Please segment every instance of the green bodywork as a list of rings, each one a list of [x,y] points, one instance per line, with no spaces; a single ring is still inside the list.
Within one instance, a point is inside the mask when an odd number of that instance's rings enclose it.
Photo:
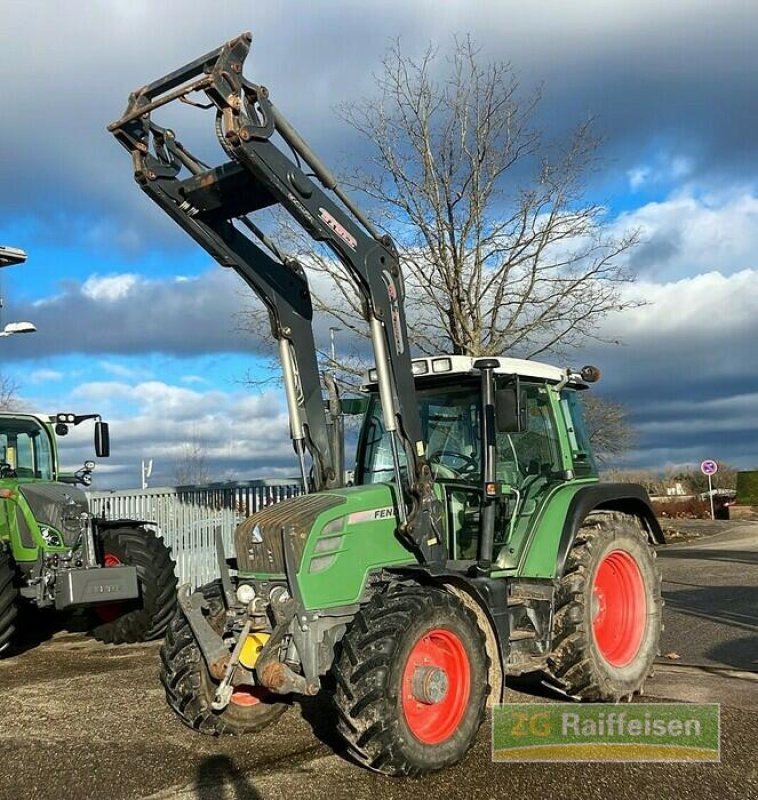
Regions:
[[[57,441],[52,424],[33,415],[15,414],[0,415],[0,436],[4,442],[8,440],[7,431],[11,430],[13,425],[24,426],[27,431],[35,430],[39,444],[31,445],[25,456],[6,446],[2,458],[11,460],[11,464],[18,472],[18,476],[0,478],[0,543],[5,541],[16,563],[34,562],[43,554],[64,554],[71,548],[64,543],[64,532],[48,524],[41,525],[20,489],[23,485],[46,486],[55,486],[60,479]],[[57,536],[60,545],[51,544],[41,533],[44,528]],[[84,499],[81,490],[67,483],[65,489],[71,496]]]
[[[354,604],[360,599],[370,573],[378,569],[415,563],[415,558],[396,536],[397,523],[394,513],[394,487],[388,483],[354,487],[329,493],[344,497],[345,502],[318,517],[311,530],[297,574],[297,579],[306,609],[315,609]]]
[[[59,546],[50,545],[42,535],[40,527],[23,495],[18,490],[19,486],[26,483],[42,483],[34,480],[7,480],[0,480],[0,542],[7,542],[16,562],[33,562],[43,553],[52,554],[57,553],[64,554],[70,549],[64,543]],[[31,547],[25,546],[21,534],[21,524],[25,524],[29,533],[26,540],[32,543]],[[61,530],[51,529],[60,537],[60,541],[64,542]]]
[[[310,611],[353,605],[363,598],[371,574],[385,568],[400,568],[417,564],[414,556],[397,535],[395,484],[381,481],[325,493],[342,501],[317,514],[312,520],[296,571],[297,586],[305,608]],[[502,515],[493,555],[493,577],[554,579],[559,568],[559,545],[571,501],[582,488],[598,482],[597,472],[590,454],[577,443],[566,393],[554,391],[546,384],[534,384],[531,390],[543,417],[553,420],[556,437],[553,474],[525,479],[519,503],[505,504],[508,513]],[[436,496],[443,502],[445,534],[452,559],[456,546],[456,537],[462,537],[465,513],[472,511],[461,498],[468,491],[480,491],[481,483],[471,480],[468,487],[460,480],[439,480],[435,485]],[[285,578],[282,574],[247,573],[248,578]],[[469,537],[466,541],[468,559],[476,547],[476,540]]]

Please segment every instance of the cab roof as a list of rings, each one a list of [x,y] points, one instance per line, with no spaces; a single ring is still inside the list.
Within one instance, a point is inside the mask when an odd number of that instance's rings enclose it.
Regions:
[[[480,372],[474,368],[474,363],[484,357],[475,357],[455,355],[446,355],[412,359],[413,376],[422,377],[479,376]],[[568,371],[545,363],[523,359],[503,357],[493,357],[500,364],[495,370],[496,374],[518,375],[519,377],[552,383],[559,383],[567,378]],[[377,383],[376,369],[370,369],[363,375],[362,389],[370,389]],[[568,378],[568,383],[577,388],[587,388],[587,384],[573,371]]]

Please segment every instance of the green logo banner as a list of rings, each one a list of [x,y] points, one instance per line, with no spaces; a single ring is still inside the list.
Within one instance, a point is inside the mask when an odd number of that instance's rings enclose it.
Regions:
[[[715,704],[649,703],[619,704],[527,703],[498,705],[493,710],[493,760],[504,762],[572,761],[579,762],[617,761],[720,762],[720,706]]]

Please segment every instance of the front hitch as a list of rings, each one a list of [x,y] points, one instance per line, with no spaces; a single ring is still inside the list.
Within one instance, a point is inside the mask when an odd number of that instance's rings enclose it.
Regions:
[[[229,650],[221,636],[215,632],[208,622],[202,610],[208,610],[208,605],[201,592],[190,593],[190,584],[183,584],[178,590],[177,597],[178,603],[188,622],[211,675],[217,680],[222,680],[225,675],[227,666],[231,658]]]

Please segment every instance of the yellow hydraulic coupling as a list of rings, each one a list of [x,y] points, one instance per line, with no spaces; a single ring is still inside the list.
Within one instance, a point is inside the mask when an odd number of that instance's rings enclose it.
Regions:
[[[252,671],[264,646],[270,637],[270,634],[263,632],[249,633],[244,643],[239,658],[239,662],[247,669]]]

